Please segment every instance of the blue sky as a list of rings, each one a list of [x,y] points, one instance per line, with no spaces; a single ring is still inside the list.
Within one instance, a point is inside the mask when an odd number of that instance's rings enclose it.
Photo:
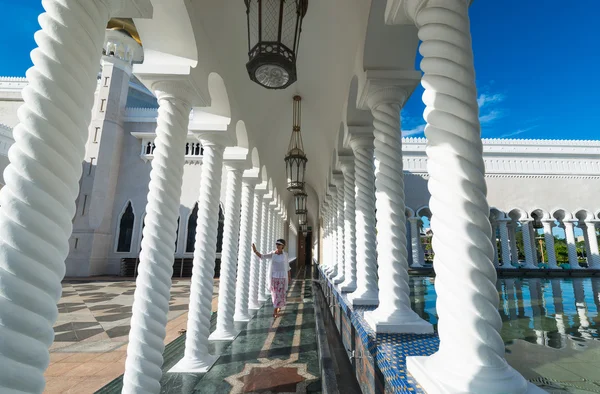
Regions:
[[[600,55],[598,40],[600,36],[600,23],[596,20],[600,12],[600,2],[589,0],[570,2],[555,0],[475,0],[470,9],[481,124],[483,137],[570,139],[599,139],[600,110],[597,97],[600,91]],[[31,64],[29,53],[35,46],[32,34],[39,29],[37,17],[43,10],[39,0],[0,0],[0,9],[4,10],[0,48],[3,60],[0,64],[0,76],[22,76]],[[424,107],[421,100],[422,90],[419,86],[403,110],[403,130],[408,134],[421,137],[424,124],[422,114]]]

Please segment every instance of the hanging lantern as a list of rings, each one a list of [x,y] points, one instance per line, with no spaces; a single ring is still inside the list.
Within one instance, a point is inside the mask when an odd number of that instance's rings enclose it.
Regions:
[[[244,0],[246,5],[248,36],[248,48],[249,60],[246,66],[251,80],[268,89],[283,89],[294,83],[297,79],[296,64],[302,22],[307,10],[308,0]]]
[[[296,214],[306,214],[307,212],[307,193],[304,191],[299,191],[301,192],[296,192],[294,196],[295,198]]]
[[[304,180],[307,158],[304,152],[301,133],[301,97],[297,95],[293,97],[293,129],[287,153],[285,157],[287,181],[287,190],[291,192],[300,192],[304,190]]]
[[[298,215],[299,225],[302,226],[307,224],[307,220],[306,216],[308,216],[304,213]]]

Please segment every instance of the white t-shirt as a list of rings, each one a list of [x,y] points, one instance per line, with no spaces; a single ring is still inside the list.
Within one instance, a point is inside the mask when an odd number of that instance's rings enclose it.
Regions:
[[[273,252],[261,255],[263,260],[267,259],[271,259],[271,278],[288,278],[288,272],[291,268],[289,265],[288,255],[285,251],[281,254],[277,254]]]

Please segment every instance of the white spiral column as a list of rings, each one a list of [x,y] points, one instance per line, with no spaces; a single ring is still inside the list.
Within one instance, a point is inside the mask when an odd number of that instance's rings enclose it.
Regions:
[[[277,198],[275,197],[273,201],[269,205],[269,216],[268,231],[267,242],[264,249],[264,253],[266,253],[275,250],[275,233],[276,215],[275,208],[277,204]],[[264,292],[265,299],[270,298],[271,294],[271,260],[267,260],[262,263],[265,267]]]
[[[331,268],[328,272],[328,277],[330,281],[337,275],[338,269],[338,233],[339,235],[338,226],[338,189],[333,185],[329,185],[329,188],[331,196],[331,230],[332,234],[331,245],[331,259],[332,263]]]
[[[514,267],[516,268],[520,267],[519,261],[518,258],[519,257],[518,253],[518,249],[516,241],[516,230],[517,226],[515,221],[511,221],[508,225],[509,237],[511,253],[511,260]]]
[[[597,237],[596,234],[596,222],[592,221],[585,221],[586,227],[587,236],[589,244],[590,252],[591,257],[588,269],[600,269],[600,255]]]
[[[387,85],[385,80],[380,87],[371,85],[367,101],[374,119],[374,158],[379,161],[375,174],[377,234],[377,251],[379,287],[379,307],[373,311],[365,312],[364,316],[366,321],[376,333],[433,333],[433,325],[427,322],[411,309],[406,239],[406,215],[400,119],[400,109],[408,94],[404,87]]]
[[[210,137],[201,135],[200,140],[204,149],[199,191],[197,228],[194,248],[193,269],[190,290],[190,297],[184,357],[168,372],[205,372],[209,370],[218,357],[209,354],[208,347],[208,339],[210,332],[210,319],[212,311],[212,303],[217,237],[217,227],[222,176],[222,169],[224,146],[214,141]]]
[[[251,247],[254,234],[253,214],[254,210],[255,196],[254,192],[257,181],[257,178],[244,178],[242,186],[241,221],[239,232],[238,265],[236,284],[235,307],[234,321],[239,322],[245,322],[249,321],[251,317],[249,313],[249,294],[250,284],[257,275],[251,275],[252,268],[256,268],[252,258]]]
[[[411,246],[412,258],[412,262],[411,267],[416,268],[423,268],[423,263],[421,260],[421,256],[420,251],[422,247],[421,243],[419,227],[418,223],[420,219],[416,217],[412,217],[408,219],[410,224]]]
[[[140,260],[132,310],[131,325],[123,385],[123,393],[160,393],[160,381],[162,374],[164,343],[169,306],[171,282],[182,185],[185,153],[181,147],[185,145],[188,129],[191,95],[175,82],[156,82],[152,87],[156,94],[159,104],[155,143],[154,157],[151,163],[150,179],[140,256]]]
[[[345,237],[345,280],[340,286],[340,291],[345,292],[352,292],[356,290],[356,226],[355,203],[355,177],[354,156],[340,156],[342,170],[344,178],[344,217],[345,227],[344,231]]]
[[[252,242],[254,242],[257,248],[262,246],[261,239],[261,227],[263,215],[263,197],[266,191],[262,184],[255,188],[254,193],[254,209],[252,229]],[[258,297],[261,260],[253,253],[251,253],[251,262],[250,271],[248,309],[251,310],[256,310],[260,309],[259,297]]]
[[[428,357],[407,357],[407,369],[426,391],[432,393],[525,393],[528,389],[528,382],[507,363],[504,357],[505,347],[500,334],[502,323],[498,310],[499,299],[495,285],[496,273],[492,261],[491,227],[489,221],[489,208],[486,197],[485,169],[483,159],[468,12],[468,0],[414,0],[406,5],[418,28],[422,61],[425,111],[429,181],[431,221],[435,259],[439,343],[439,351]]]
[[[325,235],[324,254],[323,252],[325,262],[324,271],[325,275],[331,268],[331,222],[330,213],[331,207],[330,200],[330,196],[326,195],[324,204],[325,210],[324,215]]]
[[[502,260],[503,264],[501,268],[504,269],[513,269],[517,268],[512,265],[510,249],[507,224],[508,220],[499,220],[498,223],[501,245]]]
[[[552,228],[554,225],[554,220],[542,220],[542,226],[543,224],[545,242],[546,246],[546,250],[548,261],[548,265],[550,269],[557,269],[559,268],[557,264],[555,250],[554,237],[552,232]]]
[[[377,271],[375,220],[375,186],[373,134],[369,135],[356,135],[351,137],[350,142],[355,158],[356,222],[356,248],[357,270],[357,289],[348,296],[349,301],[354,305],[374,305],[378,304]]]
[[[336,266],[337,261],[335,256],[336,248],[336,236],[335,229],[334,214],[336,205],[335,197],[332,193],[332,189],[331,186],[328,186],[328,191],[326,197],[326,201],[328,205],[328,209],[327,213],[328,217],[329,237],[328,242],[328,266],[326,270],[325,269],[325,273],[329,278],[334,271]]]
[[[235,295],[237,263],[240,229],[241,183],[244,163],[233,163],[226,161],[227,178],[225,209],[225,216],[219,286],[217,317],[217,324],[215,330],[209,337],[209,340],[233,340],[240,332],[234,328]]]
[[[334,180],[337,190],[337,219],[338,223],[337,230],[337,248],[338,252],[337,259],[337,274],[332,278],[332,282],[335,286],[341,284],[345,278],[345,263],[346,255],[344,250],[345,246],[345,206],[344,202],[345,194],[345,184],[343,174],[339,173],[334,175]]]
[[[565,219],[563,223],[565,231],[565,236],[567,243],[568,258],[571,269],[584,269],[578,264],[578,259],[576,247],[576,242],[574,234],[574,221]]]
[[[522,224],[521,231],[522,232],[523,244],[525,255],[525,263],[522,268],[532,269],[536,269],[537,265],[534,264],[533,247],[533,242],[530,229],[531,224],[531,220],[527,219],[525,220],[521,220]]]
[[[72,233],[72,220],[77,210],[76,204],[89,126],[106,27],[109,17],[128,5],[128,1],[67,2],[54,0],[45,0],[41,2],[45,10],[38,19],[42,29],[34,35],[38,47],[31,52],[32,66],[26,73],[28,85],[21,91],[24,103],[18,110],[19,123],[13,130],[14,143],[8,153],[10,163],[4,171],[5,184],[0,193],[0,366],[0,393],[42,393],[45,385],[44,372],[49,364],[49,349],[54,339],[53,325],[58,317],[57,303],[62,293],[61,281],[65,274],[65,260],[69,252],[69,239]]]
[[[270,219],[270,213],[269,204],[273,196],[271,192],[263,197],[262,208],[261,240],[260,247],[260,253],[267,253],[271,250],[266,248],[269,244],[268,239],[268,230]],[[267,300],[265,293],[265,279],[267,275],[267,266],[268,262],[259,259],[259,276],[258,297],[258,301],[261,303]]]

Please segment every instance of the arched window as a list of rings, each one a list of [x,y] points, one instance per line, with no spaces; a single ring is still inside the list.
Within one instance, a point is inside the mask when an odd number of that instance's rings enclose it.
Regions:
[[[127,206],[120,219],[119,228],[118,240],[117,247],[117,252],[130,252],[135,218],[131,202],[129,201]]]
[[[221,253],[222,251],[223,236],[224,230],[224,221],[225,219],[222,208],[223,207],[219,206],[218,228],[217,241],[216,249],[216,253]]]
[[[185,150],[185,154],[186,156],[190,154],[190,144],[188,143],[186,143]]]
[[[147,154],[151,154],[152,150],[152,143],[150,142],[148,142],[146,146],[145,153]]]
[[[176,232],[175,247],[175,252],[177,251],[178,237],[180,222],[180,217],[178,217],[177,224]]]
[[[196,231],[198,212],[198,204],[196,203],[188,219],[187,232],[186,246],[185,253],[193,253],[194,251]]]
[[[140,241],[140,247],[139,245],[140,252],[142,248],[143,232],[145,225],[145,221],[146,215],[144,215],[144,217],[142,219],[142,225],[140,233],[141,234]]]

